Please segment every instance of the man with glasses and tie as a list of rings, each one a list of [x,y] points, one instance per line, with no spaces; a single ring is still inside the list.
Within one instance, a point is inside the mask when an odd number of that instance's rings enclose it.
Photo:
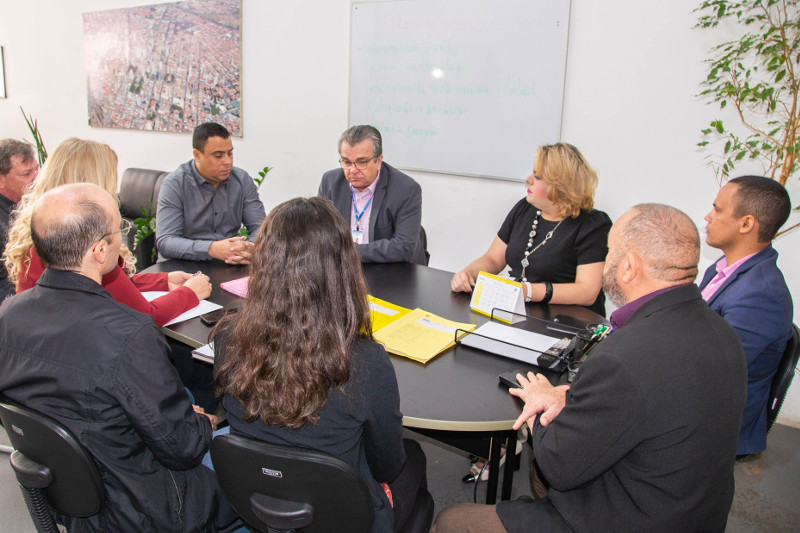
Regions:
[[[351,232],[362,261],[366,263],[405,262],[427,264],[425,252],[421,239],[421,188],[411,177],[383,162],[381,133],[375,128],[367,125],[357,125],[346,130],[339,139],[340,168],[328,171],[323,175],[318,194],[332,201],[345,220],[350,222]]]

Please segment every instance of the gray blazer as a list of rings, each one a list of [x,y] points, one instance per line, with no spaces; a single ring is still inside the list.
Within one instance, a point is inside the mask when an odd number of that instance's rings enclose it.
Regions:
[[[369,228],[369,243],[357,245],[362,262],[386,263],[391,262],[407,262],[427,265],[425,253],[421,240],[421,188],[411,177],[383,162],[373,200]],[[351,192],[342,169],[338,168],[324,173],[319,189],[318,195],[332,201],[349,225],[352,206]]]

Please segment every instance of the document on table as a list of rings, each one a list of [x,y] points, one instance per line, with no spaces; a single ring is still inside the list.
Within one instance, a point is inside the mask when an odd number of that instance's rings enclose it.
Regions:
[[[193,350],[192,353],[192,357],[199,360],[209,363],[213,364],[214,360],[214,346],[213,342],[211,342]]]
[[[560,339],[520,329],[494,322],[487,322],[478,328],[472,333],[462,338],[460,342],[462,344],[531,364],[536,365],[539,356],[558,343]]]
[[[244,298],[247,296],[249,279],[249,276],[240,278],[221,283],[220,288],[237,296]]]
[[[368,295],[368,300],[372,322],[372,331],[375,332],[395,321],[401,318],[410,312],[410,309],[404,308],[383,300]]]
[[[415,360],[422,363],[426,363],[443,351],[455,344],[455,334],[457,329],[471,331],[475,328],[474,324],[454,322],[418,308],[373,333],[375,340],[383,344],[387,351]]]
[[[165,324],[163,326],[167,326],[185,321],[215,310],[223,308],[221,305],[205,300],[200,300],[199,304],[193,308],[186,311]],[[146,291],[141,293],[147,301],[151,301],[168,293],[165,291]]]

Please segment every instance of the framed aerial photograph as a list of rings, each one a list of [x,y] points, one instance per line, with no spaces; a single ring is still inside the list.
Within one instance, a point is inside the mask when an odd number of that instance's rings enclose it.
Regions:
[[[89,124],[93,127],[179,132],[191,132],[197,124],[212,121],[224,125],[232,135],[241,137],[241,0],[187,0],[185,1],[84,13],[84,38]]]

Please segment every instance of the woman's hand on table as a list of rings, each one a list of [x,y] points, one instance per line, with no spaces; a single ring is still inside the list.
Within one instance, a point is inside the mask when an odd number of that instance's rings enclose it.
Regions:
[[[183,285],[183,286],[187,287],[193,291],[199,300],[203,300],[209,297],[211,293],[212,287],[208,276],[199,272],[188,278]]]
[[[182,271],[172,271],[167,274],[168,288],[169,291],[172,291],[184,285],[185,282],[192,277],[192,274]]]
[[[475,284],[475,278],[469,273],[467,269],[464,269],[454,275],[451,281],[451,288],[453,292],[464,292],[471,293]]]
[[[493,241],[486,253],[471,263],[464,269],[454,275],[451,281],[451,289],[455,292],[464,292],[471,293],[475,284],[479,273],[483,271],[495,274],[499,273],[506,264],[505,255],[507,246],[499,237],[495,236]]]

